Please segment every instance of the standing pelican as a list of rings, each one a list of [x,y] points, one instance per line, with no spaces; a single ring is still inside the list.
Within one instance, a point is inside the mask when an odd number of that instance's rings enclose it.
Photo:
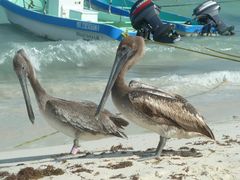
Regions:
[[[19,79],[24,96],[29,118],[32,123],[34,123],[34,116],[27,87],[27,78],[28,78],[35,94],[40,111],[44,116],[50,125],[54,128],[66,135],[74,138],[74,143],[70,153],[75,154],[79,151],[79,139],[83,139],[87,140],[92,139],[99,139],[108,136],[127,137],[121,130],[123,127],[128,125],[128,122],[120,118],[105,110],[100,113],[100,119],[96,121],[95,116],[94,117],[97,107],[95,103],[87,101],[82,102],[78,102],[70,101],[53,97],[47,94],[40,84],[36,77],[35,72],[25,52],[21,48],[15,55],[13,61],[13,66],[16,73]]]
[[[160,134],[160,140],[155,153],[154,157],[159,157],[168,138],[187,138],[200,135],[204,135],[212,139],[215,139],[213,133],[204,121],[204,119],[188,101],[179,95],[166,92],[160,89],[141,83],[134,81],[130,82],[129,86],[126,85],[124,79],[126,72],[144,55],[144,40],[140,37],[127,37],[122,40],[117,50],[114,64],[105,90],[95,115],[97,119],[111,91],[113,101],[118,110],[128,119],[140,126]]]

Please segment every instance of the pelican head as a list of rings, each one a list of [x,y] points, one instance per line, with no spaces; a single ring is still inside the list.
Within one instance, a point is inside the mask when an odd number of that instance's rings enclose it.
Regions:
[[[22,89],[26,105],[29,118],[29,119],[33,125],[34,123],[34,119],[35,119],[31,104],[30,98],[27,86],[27,78],[33,78],[34,76],[34,72],[29,60],[28,59],[26,54],[23,49],[19,49],[21,50],[17,51],[13,59],[13,67],[19,79],[20,84]]]
[[[118,76],[124,76],[126,71],[128,70],[143,56],[144,52],[144,44],[145,46],[144,40],[142,37],[136,36],[134,37],[128,36],[121,41],[118,47],[116,54],[115,59],[109,79],[103,95],[99,105],[96,112],[95,116],[97,119],[100,112],[104,107],[106,101],[115,82]]]

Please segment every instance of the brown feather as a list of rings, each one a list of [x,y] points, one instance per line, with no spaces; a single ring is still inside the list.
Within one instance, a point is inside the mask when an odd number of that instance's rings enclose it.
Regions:
[[[173,125],[183,129],[190,132],[197,132],[205,135],[210,138],[214,139],[213,133],[204,121],[204,118],[199,114],[195,108],[182,97],[178,95],[175,95],[170,98],[168,93],[164,97],[162,90],[161,93],[154,92],[158,90],[142,88],[140,89],[135,89],[129,93],[129,98],[132,104],[135,108],[137,110],[145,113],[145,115],[152,119],[155,122],[160,125],[164,124],[165,125],[173,126]]]

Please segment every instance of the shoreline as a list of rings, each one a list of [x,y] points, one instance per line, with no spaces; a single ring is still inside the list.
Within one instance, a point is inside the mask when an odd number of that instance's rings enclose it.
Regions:
[[[80,147],[81,153],[74,156],[68,154],[72,145],[67,145],[30,149],[24,149],[5,152],[0,152],[0,179],[6,177],[1,177],[2,172],[8,172],[9,175],[16,174],[22,169],[30,168],[34,168],[34,170],[60,168],[63,174],[48,176],[43,176],[43,179],[74,179],[78,178],[87,179],[157,179],[161,178],[178,179],[237,179],[240,175],[240,128],[239,119],[228,124],[219,124],[212,127],[216,138],[216,142],[210,140],[204,137],[193,138],[189,139],[172,139],[168,140],[165,147],[161,158],[144,161],[138,161],[143,154],[148,155],[155,150],[159,139],[159,135],[151,133],[135,135],[130,135],[128,139],[113,138],[109,138],[93,141],[82,142]]]

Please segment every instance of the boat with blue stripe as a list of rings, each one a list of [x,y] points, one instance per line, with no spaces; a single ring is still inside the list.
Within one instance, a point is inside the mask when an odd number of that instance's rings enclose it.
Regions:
[[[107,14],[103,12],[100,12],[84,9],[84,2],[82,1],[78,4],[75,3],[75,0],[61,0],[37,1],[25,0],[15,0],[14,2],[9,0],[1,0],[1,5],[4,9],[6,13],[8,19],[11,23],[19,26],[35,34],[46,38],[52,40],[75,40],[81,38],[87,40],[93,40],[91,39],[102,40],[109,39],[120,40],[123,38],[123,34],[127,32],[132,36],[136,35],[136,33],[133,29],[130,23],[123,18],[121,21],[117,15],[113,15],[107,19],[102,17]],[[105,19],[104,21],[101,19]]]
[[[220,24],[225,24],[221,21],[218,25],[219,17],[214,19],[216,15],[218,15],[220,8],[219,4],[211,0],[208,0],[201,4],[193,10],[193,15],[197,15],[193,18],[191,18],[168,12],[161,10],[159,16],[162,22],[167,23],[174,24],[176,30],[179,34],[184,35],[192,35],[201,34],[201,35],[205,33],[209,34],[213,34],[219,33],[218,26]],[[92,7],[98,10],[110,13],[129,17],[131,8],[136,3],[140,2],[141,0],[103,0],[87,0],[88,4]],[[233,26],[225,26],[221,32],[220,30],[220,34],[227,32],[227,35],[233,35]],[[161,7],[159,1],[153,1],[157,7]],[[198,17],[202,18],[204,16],[206,23],[198,19]],[[142,3],[151,0],[142,0],[141,4]]]
[[[74,40],[78,39],[91,40],[103,40],[108,39],[120,41],[126,33],[131,36],[140,35],[138,34],[138,29],[134,29],[132,25],[134,24],[130,16],[130,6],[135,3],[130,0],[124,0],[126,7],[119,3],[122,1],[114,1],[110,4],[105,0],[47,0],[0,0],[0,4],[5,11],[8,19],[11,23],[19,26],[39,36],[52,40]],[[173,23],[177,32],[182,35],[195,34],[199,34],[203,32],[204,25],[194,24],[192,19],[166,12],[161,11],[160,18],[165,24]],[[162,42],[172,42],[165,39],[165,37],[158,36],[152,31],[153,40]],[[226,28],[232,35],[232,27],[228,27],[220,21],[223,26],[224,33]],[[212,26],[208,27],[208,32],[215,33],[216,29]],[[210,0],[210,4],[207,2],[209,6],[218,8],[218,5]],[[175,38],[171,41],[175,43]]]

